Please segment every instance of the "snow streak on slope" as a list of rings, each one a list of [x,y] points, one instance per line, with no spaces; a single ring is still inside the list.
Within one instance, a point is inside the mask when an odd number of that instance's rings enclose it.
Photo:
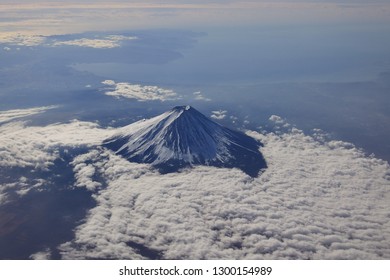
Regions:
[[[180,106],[149,120],[140,121],[123,128],[119,133],[104,142],[104,146],[132,161],[140,163],[150,163],[158,168],[163,172],[177,171],[181,167],[200,164],[221,167],[238,167],[251,176],[257,176],[260,169],[265,168],[266,164],[259,150],[260,143],[244,134],[225,128],[210,120],[190,106]]]

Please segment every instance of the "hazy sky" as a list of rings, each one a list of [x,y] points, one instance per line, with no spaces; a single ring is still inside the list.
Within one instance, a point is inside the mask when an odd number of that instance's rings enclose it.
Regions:
[[[0,0],[0,212],[0,225],[11,216],[22,224],[0,231],[0,258],[48,258],[52,257],[105,259],[143,259],[148,250],[168,259],[248,258],[286,259],[390,259],[389,164],[380,158],[390,161],[390,90],[390,1],[250,0],[120,0],[112,1]],[[253,129],[250,135],[264,144],[261,150],[269,166],[264,174],[254,179],[235,169],[199,167],[178,173],[162,175],[145,165],[133,163],[101,147],[102,141],[122,131],[120,127],[141,119],[155,116],[179,104],[189,104],[228,127]],[[92,193],[96,205],[80,223],[86,209],[93,206],[77,191],[84,188]]]
[[[336,24],[341,22],[358,23],[388,22],[390,18],[390,1],[362,1],[358,0],[348,1],[293,1],[289,0],[279,1],[256,1],[252,0],[242,1],[208,1],[204,0],[196,1],[180,1],[176,0],[162,1],[115,1],[107,3],[106,1],[79,1],[75,3],[64,1],[16,1],[2,0],[0,4],[0,33],[19,32],[38,33],[43,35],[98,30],[169,27],[176,27],[185,28],[211,26],[227,26],[265,24]]]

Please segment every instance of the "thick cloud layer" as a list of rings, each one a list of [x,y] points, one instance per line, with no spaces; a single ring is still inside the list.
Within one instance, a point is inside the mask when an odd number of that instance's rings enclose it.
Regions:
[[[98,205],[90,210],[86,219],[75,231],[75,238],[59,246],[64,259],[98,258],[131,259],[155,258],[178,259],[384,259],[390,258],[390,216],[388,210],[390,199],[390,168],[388,163],[365,155],[351,144],[339,141],[325,141],[319,132],[314,136],[309,136],[294,127],[286,132],[261,134],[254,132],[247,132],[253,137],[260,139],[265,145],[260,149],[268,163],[268,169],[258,178],[250,178],[239,170],[207,167],[198,167],[180,172],[162,175],[147,165],[132,163],[98,146],[99,142],[115,131],[111,129],[103,129],[92,123],[76,121],[68,124],[57,124],[44,127],[27,127],[22,123],[9,123],[0,127],[1,165],[46,167],[58,157],[58,147],[90,147],[88,152],[75,157],[70,163],[75,174],[75,186],[84,187],[92,191]],[[272,116],[273,121],[280,127],[288,127],[280,117]],[[46,258],[49,253],[41,251],[31,257]],[[14,185],[3,186],[5,192]]]
[[[390,217],[388,213],[390,176],[390,168],[386,162],[366,156],[350,144],[337,141],[323,143],[293,128],[289,133],[261,135],[253,131],[249,134],[265,143],[262,152],[268,161],[269,167],[259,178],[253,180],[238,170],[199,167],[176,174],[161,175],[150,170],[148,166],[131,163],[107,151],[101,152],[93,151],[84,156],[107,181],[108,187],[96,194],[98,206],[90,211],[87,221],[77,229],[75,240],[62,245],[63,258],[131,258],[204,259],[222,258],[230,259],[377,259],[390,257]]]
[[[0,167],[31,167],[44,169],[53,164],[53,162],[58,156],[58,148],[87,146],[95,146],[100,143],[103,139],[111,134],[109,129],[100,129],[97,124],[88,122],[75,121],[67,124],[55,124],[43,127],[37,126],[27,126],[22,122],[13,122],[0,126]]]

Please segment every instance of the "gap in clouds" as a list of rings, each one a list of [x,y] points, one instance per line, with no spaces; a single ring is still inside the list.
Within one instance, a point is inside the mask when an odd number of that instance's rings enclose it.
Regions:
[[[26,259],[38,251],[45,251],[45,258],[54,259],[61,259],[57,245],[75,237],[73,230],[85,216],[87,210],[96,205],[88,190],[74,187],[74,176],[69,161],[76,155],[86,151],[82,149],[65,149],[59,148],[58,156],[46,170],[40,170],[34,167],[2,167],[0,174],[0,197],[4,198],[0,203],[0,245],[2,249],[0,253],[0,259]],[[31,256],[34,258],[39,256]]]

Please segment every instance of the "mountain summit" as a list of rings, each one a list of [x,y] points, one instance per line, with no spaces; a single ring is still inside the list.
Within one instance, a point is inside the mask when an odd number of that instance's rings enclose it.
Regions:
[[[117,134],[103,142],[104,146],[133,162],[148,163],[157,168],[162,173],[174,172],[185,166],[202,165],[231,168],[238,168],[253,177],[257,176],[260,170],[266,168],[266,163],[259,149],[260,143],[254,139],[242,133],[228,129],[212,121],[190,106],[177,106],[171,110],[148,120],[142,120],[124,127]]]

